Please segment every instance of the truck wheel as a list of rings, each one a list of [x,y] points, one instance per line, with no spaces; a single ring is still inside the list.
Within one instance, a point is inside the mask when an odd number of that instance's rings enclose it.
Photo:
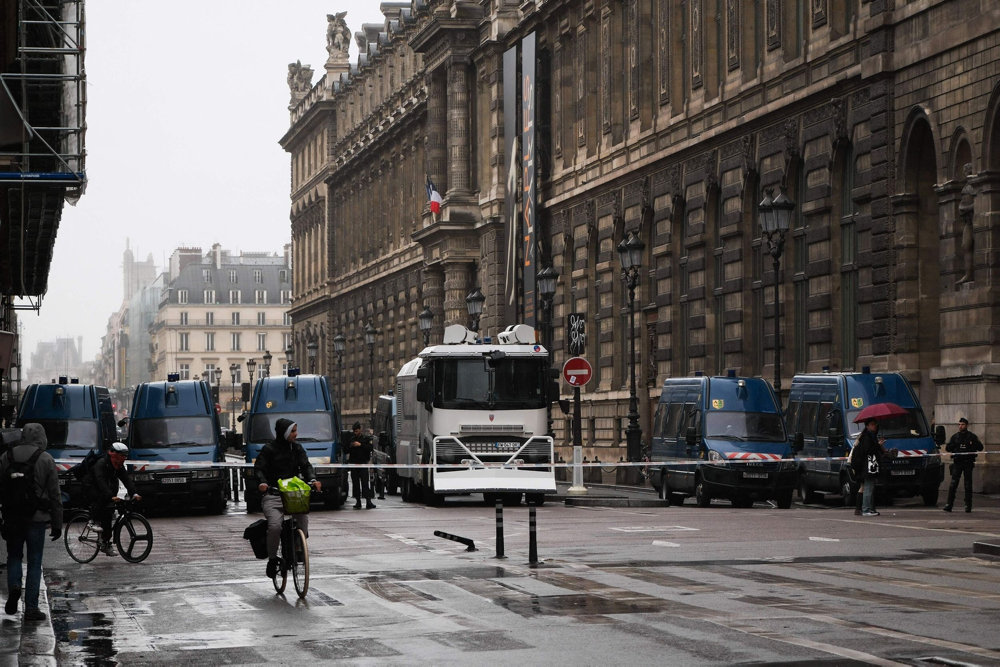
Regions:
[[[665,474],[661,476],[661,484],[657,489],[659,499],[665,501],[667,507],[671,505],[671,494]]]
[[[921,494],[924,505],[930,507],[937,505],[939,494],[939,488],[935,486],[936,487],[928,487],[923,490]]]
[[[544,505],[546,497],[544,493],[532,493],[530,494],[525,494],[525,499],[528,504],[533,504],[537,507]]]
[[[858,489],[853,485],[849,479],[845,476],[841,482],[841,494],[843,498],[843,502],[845,506],[851,507],[855,505],[857,501],[857,497]]]
[[[225,513],[227,506],[226,494],[224,488],[214,497],[212,499],[208,505],[208,513],[216,515],[220,515]]]
[[[260,496],[255,493],[251,493],[248,488],[244,493],[244,497],[246,505],[246,509],[247,513],[256,513],[261,511]]]
[[[776,496],[775,501],[779,509],[788,509],[792,506],[793,493],[793,489],[788,489],[779,492]]]
[[[710,506],[711,502],[711,497],[705,484],[700,478],[696,483],[695,492],[696,503],[698,507],[704,508]]]
[[[801,502],[808,504],[812,504],[820,502],[820,496],[808,486],[808,484],[800,471],[798,486],[798,492]]]
[[[749,508],[753,506],[753,499],[749,496],[735,496],[731,501],[733,506],[739,508]]]

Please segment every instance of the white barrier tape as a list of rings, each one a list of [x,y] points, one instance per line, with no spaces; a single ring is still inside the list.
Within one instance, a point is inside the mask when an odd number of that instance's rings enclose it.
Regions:
[[[578,466],[586,468],[604,468],[633,467],[652,468],[665,466],[704,465],[726,465],[818,461],[840,462],[847,461],[846,457],[800,457],[798,458],[760,459],[742,459],[736,458],[714,461],[703,459],[670,459],[654,461],[624,462],[604,462],[598,461],[576,464],[572,462],[503,464],[505,468],[536,467],[572,468]],[[218,468],[251,469],[254,464],[245,462],[191,462],[169,461],[135,461],[129,460],[130,472],[141,472],[147,470],[172,470]],[[377,463],[357,464],[335,463],[312,463],[313,467],[319,469],[357,469],[362,468],[397,469],[470,468],[482,466],[472,464],[450,463],[428,464],[389,464]],[[911,450],[904,454],[901,450],[897,458],[939,458],[968,456],[972,454],[933,453],[929,455],[921,450]],[[74,464],[79,463],[79,459],[56,459],[57,469],[66,470]],[[979,456],[998,455],[1000,451],[978,452]],[[490,461],[486,467],[500,467],[501,463]]]

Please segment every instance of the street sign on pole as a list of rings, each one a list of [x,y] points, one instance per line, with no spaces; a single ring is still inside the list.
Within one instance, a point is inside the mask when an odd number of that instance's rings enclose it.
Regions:
[[[585,385],[590,381],[593,375],[593,370],[591,365],[584,357],[570,357],[564,364],[562,371],[563,378],[570,386],[579,387]]]

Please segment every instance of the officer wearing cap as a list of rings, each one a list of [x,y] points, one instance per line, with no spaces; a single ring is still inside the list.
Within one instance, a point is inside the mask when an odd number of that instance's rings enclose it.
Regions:
[[[972,511],[972,473],[977,456],[976,452],[983,451],[983,445],[976,435],[968,429],[968,420],[963,416],[958,423],[958,430],[952,436],[946,446],[946,451],[952,453],[951,480],[949,487],[947,503],[942,510],[951,513],[960,479],[964,473],[965,479],[965,509],[967,513]]]
[[[348,463],[365,465],[371,462],[373,447],[371,438],[362,434],[362,427],[360,422],[355,422],[352,428],[353,432],[350,438],[346,454]],[[373,497],[370,480],[371,468],[351,469],[353,495],[355,502],[354,509],[362,509],[362,497],[366,502],[366,509],[375,509],[376,507],[372,501]]]

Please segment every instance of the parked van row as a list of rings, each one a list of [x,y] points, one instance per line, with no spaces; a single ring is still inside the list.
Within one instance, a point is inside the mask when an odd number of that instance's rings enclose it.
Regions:
[[[878,492],[893,496],[920,496],[926,505],[935,506],[945,470],[938,449],[944,438],[943,431],[933,436],[913,388],[902,374],[891,372],[873,374],[867,368],[859,373],[807,373],[793,376],[787,408],[783,412],[771,384],[761,378],[736,377],[734,372],[724,377],[666,378],[654,417],[650,459],[676,462],[651,469],[651,481],[661,498],[678,503],[693,495],[698,506],[707,507],[713,498],[729,499],[737,507],[749,507],[756,500],[771,500],[780,508],[789,508],[796,487],[803,502],[815,502],[828,495],[839,495],[845,504],[854,505],[858,485],[846,460],[864,425],[855,422],[860,412],[869,405],[890,402],[902,407],[906,413],[880,421],[880,433],[887,438],[885,446],[905,454],[888,462],[887,472],[878,479]]]

